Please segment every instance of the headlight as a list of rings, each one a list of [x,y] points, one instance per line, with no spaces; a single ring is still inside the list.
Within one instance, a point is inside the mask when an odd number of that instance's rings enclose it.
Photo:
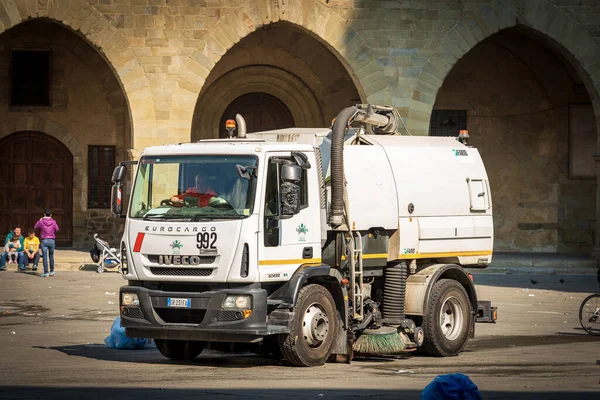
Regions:
[[[136,293],[122,293],[122,305],[125,306],[139,306],[139,299]]]
[[[251,296],[247,295],[231,295],[226,297],[222,304],[222,308],[227,309],[251,309],[252,305]]]

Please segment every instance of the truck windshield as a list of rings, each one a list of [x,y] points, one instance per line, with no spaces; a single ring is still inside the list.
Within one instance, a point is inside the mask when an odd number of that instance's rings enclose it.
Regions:
[[[207,219],[228,219],[249,217],[253,211],[256,182],[255,176],[257,163],[256,156],[212,156],[187,156],[143,157],[139,163],[133,191],[129,215],[132,218],[155,219],[181,219],[193,221],[199,221]]]

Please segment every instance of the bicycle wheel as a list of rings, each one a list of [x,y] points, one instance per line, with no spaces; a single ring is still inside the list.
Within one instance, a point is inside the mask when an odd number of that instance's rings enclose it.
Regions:
[[[580,323],[583,328],[588,334],[596,336],[600,336],[600,294],[594,294],[587,297],[582,303],[580,307],[579,314]]]

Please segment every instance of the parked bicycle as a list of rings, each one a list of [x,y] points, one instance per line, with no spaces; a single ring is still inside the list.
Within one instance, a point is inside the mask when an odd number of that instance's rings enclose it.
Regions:
[[[585,298],[581,304],[579,311],[579,318],[581,326],[589,335],[600,336],[600,294],[596,293]],[[597,279],[600,284],[600,268],[597,273]]]

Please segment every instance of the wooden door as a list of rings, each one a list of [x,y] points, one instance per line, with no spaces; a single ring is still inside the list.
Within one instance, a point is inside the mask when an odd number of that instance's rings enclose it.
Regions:
[[[0,140],[0,237],[3,244],[5,235],[16,225],[20,225],[24,235],[43,215],[44,209],[50,208],[60,228],[56,238],[58,246],[68,246],[72,245],[73,159],[67,147],[55,138],[39,132],[17,132]]]
[[[247,133],[258,132],[267,130],[280,129],[294,127],[294,119],[288,107],[279,99],[269,94],[256,92],[243,95],[234,100],[227,108],[222,117],[219,129],[220,137],[227,137],[227,131],[225,128],[225,123],[227,119],[235,119],[235,115],[238,113],[242,115],[246,121]]]

